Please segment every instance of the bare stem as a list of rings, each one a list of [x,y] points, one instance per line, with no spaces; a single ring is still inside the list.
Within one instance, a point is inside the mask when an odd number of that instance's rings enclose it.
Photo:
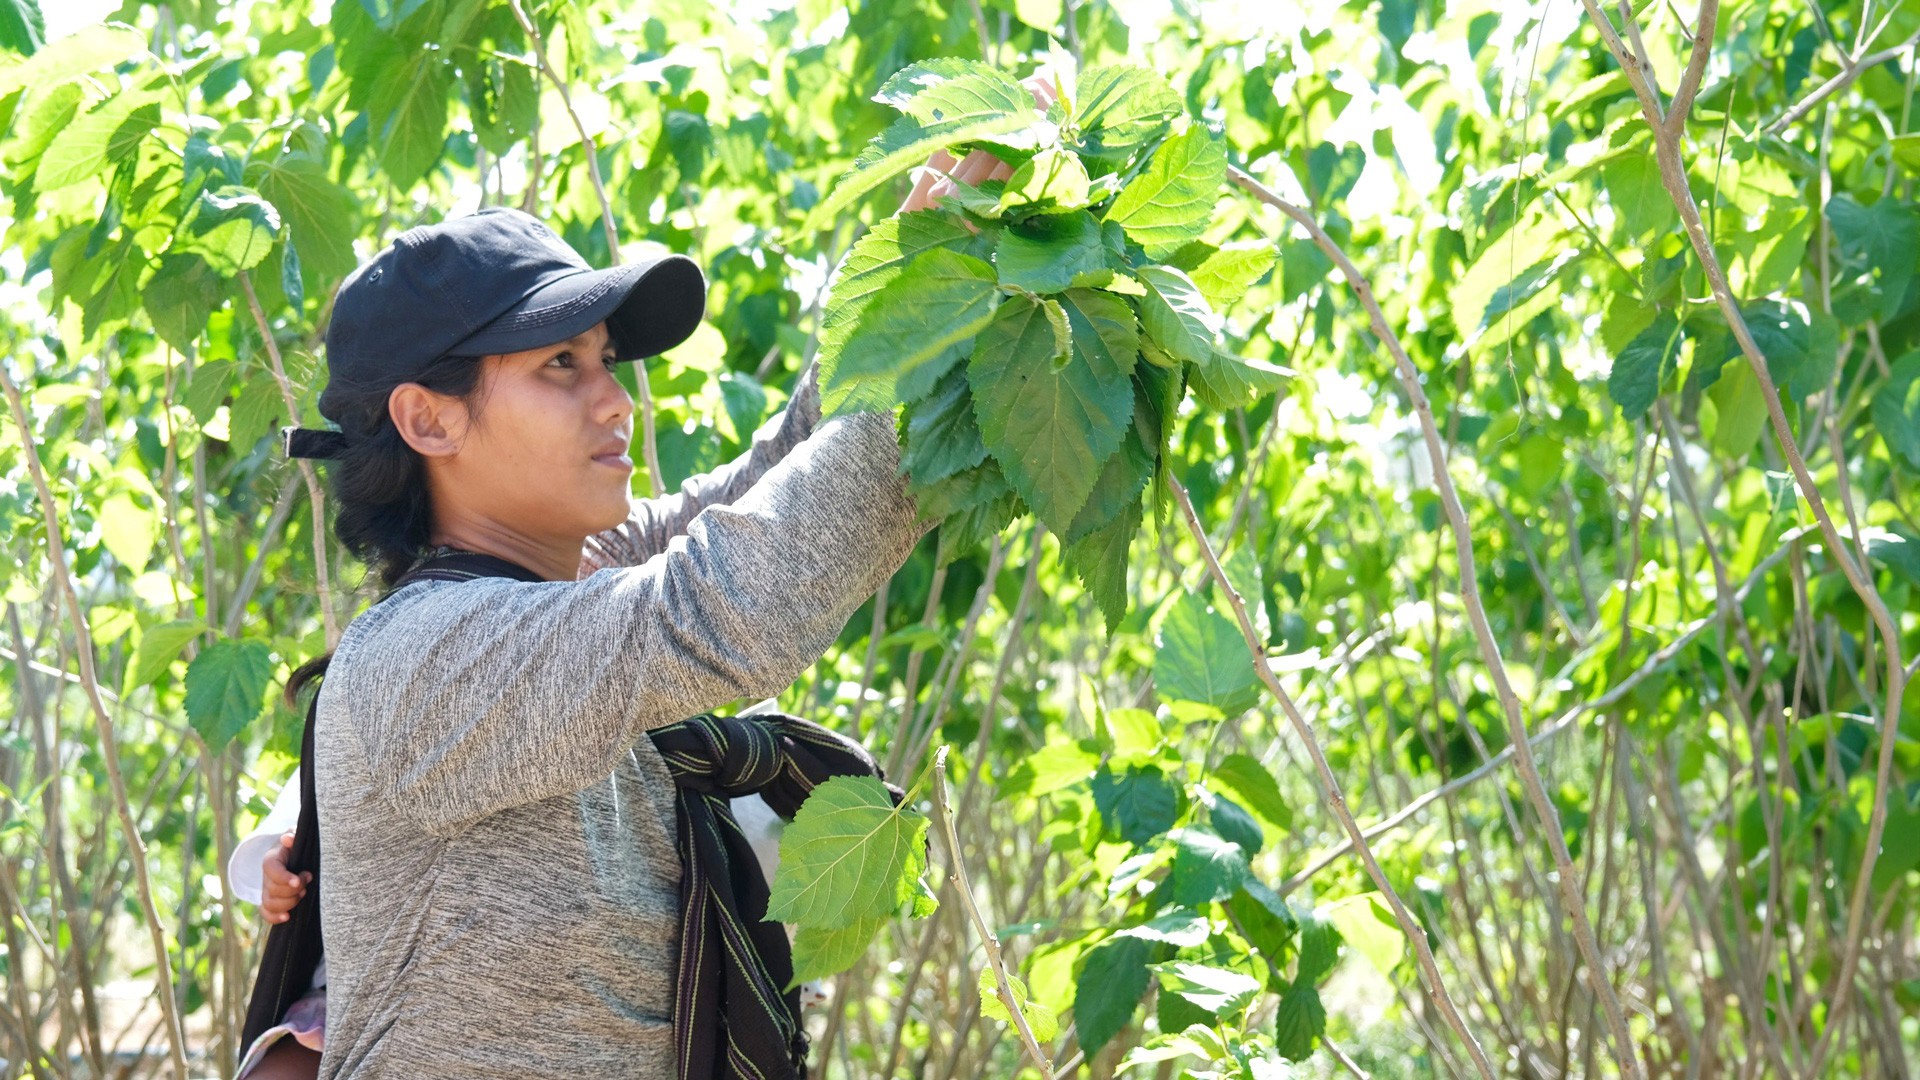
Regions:
[[[1419,421],[1436,488],[1453,535],[1461,599],[1510,730],[1515,766],[1527,798],[1543,828],[1556,869],[1556,878],[1579,951],[1589,973],[1589,983],[1606,1016],[1616,1056],[1629,1077],[1640,1080],[1644,1072],[1590,920],[1557,809],[1548,793],[1533,757],[1528,727],[1479,593],[1472,538],[1466,515],[1448,470],[1447,455],[1416,369],[1374,298],[1371,286],[1346,254],[1307,211],[1280,198],[1242,170],[1230,169],[1233,182],[1304,227],[1319,248],[1334,262],[1368,314],[1373,333],[1391,352],[1401,384]]]
[[[1266,660],[1265,650],[1248,614],[1244,601],[1227,577],[1193,507],[1187,491],[1170,472],[1162,473],[1182,512],[1188,531],[1201,550],[1210,575],[1227,596],[1252,658],[1256,673],[1276,700],[1311,758],[1324,801],[1346,832],[1353,848],[1359,855],[1371,880],[1387,901],[1402,932],[1413,948],[1427,995],[1468,1050],[1484,1080],[1494,1080],[1496,1073],[1483,1048],[1466,1027],[1465,1021],[1442,982],[1424,927],[1415,920],[1385,875],[1347,805],[1344,794],[1316,737],[1292,698],[1279,683]]]
[[[326,544],[325,501],[324,494],[311,462],[305,459],[295,459],[308,492],[312,514],[312,532],[317,584],[327,644],[330,650],[337,643],[340,635],[331,589]],[[298,403],[287,375],[275,337],[247,273],[242,272],[238,278],[253,318],[268,354],[272,372],[280,390],[287,413],[287,423],[297,424],[300,417]],[[210,617],[212,597],[207,597]]]
[[[1591,0],[1582,1],[1642,101],[1643,115],[1653,130],[1659,171],[1722,314],[1760,387],[1771,427],[1799,491],[1822,534],[1828,557],[1836,564],[1869,613],[1884,650],[1887,672],[1873,804],[1860,868],[1850,898],[1845,939],[1833,987],[1834,1000],[1806,1074],[1819,1075],[1836,1032],[1843,1029],[1866,928],[1870,884],[1885,828],[1897,732],[1907,674],[1901,651],[1899,629],[1868,572],[1855,562],[1837,529],[1794,438],[1765,359],[1753,337],[1706,232],[1689,185],[1682,148],[1687,113],[1678,107],[1664,117],[1648,106],[1643,72],[1617,48],[1618,39]],[[1719,0],[1703,0],[1696,29],[1695,60],[1703,65],[1710,45]]]
[[[93,715],[101,754],[138,887],[139,900],[155,953],[154,981],[168,1035],[170,1055],[176,1080],[188,1080],[184,1034],[174,993],[170,957],[160,916],[155,904],[146,861],[146,849],[135,820],[121,768],[113,726],[102,699],[95,667],[90,627],[65,557],[63,535],[57,510],[19,390],[4,366],[0,363],[0,389],[4,391],[21,436],[21,447],[40,503],[54,582],[67,609],[76,634],[75,647],[83,689]]]
[[[949,853],[950,876],[968,917],[981,937],[990,967],[996,982],[997,995],[1011,1017],[1028,1055],[1038,1068],[1044,1080],[1054,1080],[1055,1072],[1052,1063],[1039,1045],[1012,989],[997,937],[988,926],[977,908],[966,873],[948,799],[946,771],[947,746],[943,745],[936,751],[934,763],[934,789],[936,812]]]

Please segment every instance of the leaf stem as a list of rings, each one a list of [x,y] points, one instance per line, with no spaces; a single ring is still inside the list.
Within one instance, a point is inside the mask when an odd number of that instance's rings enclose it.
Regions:
[[[1545,787],[1532,754],[1528,726],[1480,596],[1472,536],[1467,518],[1448,468],[1447,457],[1417,370],[1379,307],[1369,283],[1346,254],[1309,213],[1279,197],[1238,167],[1230,167],[1229,176],[1235,184],[1300,224],[1337,267],[1369,315],[1372,332],[1391,352],[1399,379],[1417,417],[1432,469],[1433,481],[1454,540],[1460,595],[1486,668],[1508,723],[1516,768],[1527,798],[1542,826],[1554,861],[1557,881],[1581,957],[1588,970],[1591,989],[1603,1005],[1618,1061],[1631,1080],[1641,1080],[1645,1075],[1586,909],[1579,875],[1575,873],[1559,814]]]
[[[936,813],[940,821],[950,860],[950,876],[970,920],[980,935],[996,983],[997,995],[1007,1009],[1027,1053],[1038,1068],[1044,1080],[1055,1080],[1054,1066],[1040,1046],[1012,990],[998,939],[985,922],[977,907],[968,881],[948,800],[946,777],[946,760],[949,747],[943,744],[936,752],[933,766]]]
[[[1771,427],[1798,489],[1821,532],[1828,553],[1866,609],[1881,640],[1887,671],[1874,795],[1863,853],[1850,898],[1841,961],[1833,983],[1833,1000],[1806,1074],[1819,1076],[1836,1032],[1843,1028],[1864,939],[1871,879],[1885,830],[1899,720],[1908,674],[1901,654],[1900,629],[1879,593],[1871,572],[1855,562],[1836,527],[1792,433],[1771,373],[1733,294],[1717,255],[1707,236],[1688,182],[1681,141],[1694,95],[1676,95],[1674,106],[1665,116],[1647,102],[1645,76],[1620,50],[1608,27],[1600,32],[1641,99],[1643,115],[1654,131],[1656,156],[1663,182],[1680,215],[1682,225],[1706,275],[1712,294],[1761,389]],[[1710,53],[1719,0],[1702,0],[1685,86],[1697,83]],[[1812,103],[1850,83],[1867,65],[1863,62],[1810,97]],[[1592,0],[1581,1],[1596,24],[1606,23]],[[1919,31],[1899,48],[1909,48],[1920,36]],[[1805,115],[1798,106],[1787,115]],[[1834,463],[1844,472],[1845,462]]]
[[[1398,925],[1413,947],[1427,994],[1467,1048],[1484,1080],[1495,1080],[1496,1072],[1482,1047],[1467,1028],[1464,1019],[1442,982],[1425,930],[1412,915],[1384,873],[1347,806],[1345,797],[1324,753],[1303,715],[1271,670],[1243,600],[1226,575],[1184,488],[1170,471],[1161,473],[1182,513],[1187,530],[1201,550],[1210,576],[1227,596],[1250,653],[1257,674],[1279,704],[1311,758],[1324,800],[1347,834],[1353,849],[1358,853],[1371,880],[1386,898]]]
[[[312,514],[312,531],[317,585],[326,639],[329,650],[336,645],[341,633],[333,601],[326,547],[325,496],[311,462],[305,459],[295,459],[308,492]],[[251,314],[269,357],[272,372],[282,396],[289,424],[298,424],[300,416],[297,400],[285,371],[277,342],[247,273],[237,275]]]

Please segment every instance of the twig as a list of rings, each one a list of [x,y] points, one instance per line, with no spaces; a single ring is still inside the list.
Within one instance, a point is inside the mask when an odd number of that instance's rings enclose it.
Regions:
[[[307,488],[312,512],[312,532],[317,584],[326,640],[329,650],[337,644],[341,630],[338,624],[332,596],[326,546],[325,500],[323,492],[311,462],[305,459],[295,460]],[[298,402],[286,373],[275,337],[247,273],[237,275],[250,311],[268,354],[271,366],[287,412],[287,424],[298,424],[300,419]],[[208,602],[210,611],[212,600],[210,596]]]
[[[1181,510],[1188,531],[1200,549],[1211,577],[1227,596],[1246,643],[1256,673],[1279,704],[1312,760],[1323,799],[1348,835],[1350,843],[1359,854],[1370,878],[1386,899],[1403,934],[1414,949],[1424,988],[1429,998],[1467,1048],[1484,1080],[1494,1080],[1496,1073],[1483,1048],[1466,1027],[1465,1021],[1443,984],[1423,927],[1415,920],[1378,863],[1347,806],[1345,797],[1318,741],[1298,707],[1273,674],[1243,600],[1226,575],[1184,488],[1169,470],[1162,475]]]
[[[934,762],[934,790],[936,811],[941,824],[950,859],[950,876],[967,914],[980,936],[996,983],[997,995],[1011,1016],[1027,1053],[1039,1069],[1043,1080],[1053,1080],[1055,1073],[1052,1064],[1039,1045],[1011,987],[998,939],[981,916],[975,903],[966,874],[952,815],[949,809],[945,767],[949,747],[943,745],[936,752]]]
[[[1763,134],[1776,134],[1784,128],[1800,120],[1829,97],[1850,85],[1867,71],[1896,57],[1920,41],[1920,31],[1916,31],[1902,43],[1845,63],[1841,71],[1768,124],[1763,130]]]
[[[146,850],[133,814],[121,768],[113,726],[100,694],[90,628],[66,560],[59,516],[39,454],[38,446],[18,389],[4,364],[0,364],[0,381],[22,439],[21,446],[40,503],[54,580],[77,635],[75,650],[81,670],[82,685],[94,717],[100,751],[138,886],[139,899],[155,953],[155,982],[167,1027],[170,1053],[176,1080],[189,1080],[184,1050],[185,1038],[173,990],[171,963],[164,932],[154,900],[146,862]]]
[[[1795,441],[1774,381],[1728,283],[1723,267],[1707,236],[1689,186],[1681,144],[1688,113],[1678,107],[1665,117],[1649,106],[1643,73],[1625,54],[1592,0],[1581,0],[1642,100],[1643,114],[1654,131],[1656,159],[1662,177],[1717,304],[1761,389],[1771,426],[1798,489],[1818,525],[1831,558],[1869,612],[1886,658],[1887,682],[1883,704],[1883,723],[1868,832],[1848,907],[1847,926],[1840,964],[1833,982],[1834,1000],[1806,1073],[1819,1076],[1835,1033],[1843,1029],[1864,938],[1871,878],[1885,830],[1897,728],[1908,674],[1901,653],[1899,628],[1877,590],[1870,571],[1863,570],[1850,555]],[[1718,0],[1702,0],[1695,51],[1690,65],[1704,66],[1718,9]]]
[[[1485,665],[1508,723],[1516,768],[1528,800],[1542,824],[1577,947],[1588,968],[1593,991],[1603,1004],[1617,1057],[1630,1079],[1641,1080],[1645,1074],[1589,919],[1560,818],[1532,757],[1528,727],[1479,594],[1472,537],[1466,515],[1450,476],[1444,447],[1416,369],[1374,298],[1370,285],[1345,253],[1310,214],[1273,193],[1236,166],[1229,171],[1234,183],[1303,226],[1319,248],[1334,262],[1369,315],[1371,330],[1391,352],[1401,384],[1419,421],[1431,465],[1433,480],[1454,539],[1460,594]]]
[[[543,38],[519,0],[508,0],[511,11],[524,32],[529,36],[539,68],[554,85],[566,112],[580,138],[585,153],[590,180],[601,208],[602,223],[612,265],[620,265],[623,261],[614,216],[598,162],[596,145],[572,103],[569,84],[552,66],[546,54]],[[643,450],[652,497],[661,498],[666,494],[656,443],[651,395],[644,370],[636,370],[636,378],[640,426],[642,430]]]

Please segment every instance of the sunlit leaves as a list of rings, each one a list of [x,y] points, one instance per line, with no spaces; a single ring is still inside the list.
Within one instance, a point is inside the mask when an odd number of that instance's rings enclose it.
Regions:
[[[956,60],[936,60],[914,65],[894,75],[874,98],[900,110],[904,115],[866,147],[824,201],[816,207],[810,221],[823,224],[860,197],[905,170],[924,163],[933,152],[955,144],[988,140],[1030,148],[1037,145],[1043,121],[1029,92],[1005,73],[982,64]]]
[[[1176,961],[1153,966],[1163,992],[1175,994],[1209,1014],[1218,1017],[1231,1017],[1241,1012],[1254,1000],[1260,989],[1259,981],[1243,972],[1187,961]]]
[[[1044,1044],[1057,1037],[1059,1030],[1058,1019],[1049,1007],[1031,997],[1025,984],[1018,978],[1009,974],[1008,985],[1016,1007],[1020,1010],[1036,1040]],[[1013,1023],[1012,1015],[999,995],[997,982],[990,966],[982,969],[977,985],[983,1015],[1009,1024]]]
[[[352,270],[357,261],[351,241],[358,227],[358,205],[351,192],[329,179],[321,164],[298,157],[286,156],[259,167],[254,182],[263,197],[278,209],[299,252],[300,261],[322,281],[336,280]]]
[[[888,917],[915,895],[915,882],[925,866],[924,840],[928,819],[908,807],[895,807],[884,785],[870,777],[833,777],[813,790],[782,834],[780,867],[772,886],[767,918],[828,930],[848,928],[860,920]],[[822,955],[833,953],[832,943],[821,943]]]
[[[802,926],[796,930],[792,947],[793,985],[824,978],[851,968],[867,950],[876,934],[889,922],[890,913],[886,916],[855,919],[846,926],[834,928]]]
[[[274,667],[271,649],[263,642],[252,640],[224,640],[213,643],[198,654],[188,668],[185,681],[185,709],[189,723],[212,750],[221,750],[261,714]]]
[[[18,53],[30,55],[43,45],[45,32],[43,17],[35,0],[0,0],[0,46]]]
[[[1181,102],[1160,74],[1141,67],[1114,65],[1090,69],[1080,78],[1078,106],[1074,121],[1081,133],[1080,152],[1092,158],[1124,159],[1139,151],[1160,135],[1181,112]]]
[[[1229,618],[1213,610],[1200,594],[1187,594],[1168,609],[1160,628],[1154,663],[1155,684],[1160,695],[1167,700],[1193,702],[1214,707],[1229,716],[1245,711],[1258,701],[1261,687],[1243,635]]]
[[[1226,159],[1222,141],[1202,125],[1194,124],[1182,134],[1169,138],[1151,158],[1146,169],[1124,187],[1108,209],[1105,220],[1123,225],[1129,236],[1141,244],[1150,258],[1161,258],[1205,231],[1226,176]]]
[[[872,313],[851,330],[836,356],[821,359],[822,399],[827,412],[881,409],[925,395],[962,354],[954,348],[980,332],[994,317],[999,294],[993,269],[982,261],[947,250],[934,250],[916,259],[874,297]]]
[[[123,695],[158,679],[178,657],[187,644],[207,630],[205,624],[191,620],[176,620],[150,626],[143,630],[126,673],[122,689]]]
[[[111,162],[125,159],[137,148],[139,141],[159,123],[161,95],[157,92],[127,91],[117,95],[79,116],[63,128],[41,156],[35,176],[35,186],[42,191],[55,190],[96,176]]]
[[[229,275],[252,268],[265,259],[280,228],[278,210],[250,189],[229,185],[201,193],[187,219],[182,249],[199,253],[217,271]]]

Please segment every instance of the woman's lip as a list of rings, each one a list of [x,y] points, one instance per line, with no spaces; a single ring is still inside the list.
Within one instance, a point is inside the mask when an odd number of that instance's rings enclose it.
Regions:
[[[624,454],[607,454],[595,456],[593,460],[598,463],[629,469],[634,467],[630,457]]]

